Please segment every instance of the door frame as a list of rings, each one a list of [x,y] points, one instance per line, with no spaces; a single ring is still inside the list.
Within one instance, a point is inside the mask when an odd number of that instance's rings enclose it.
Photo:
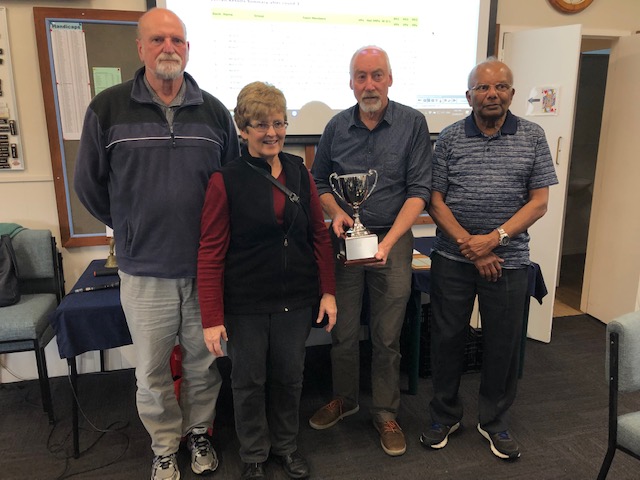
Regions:
[[[635,34],[634,31],[619,29],[604,29],[582,28],[582,40],[602,40],[606,40],[611,42],[611,52],[615,49],[616,39]],[[497,31],[496,40],[497,38],[496,57],[503,48],[505,34],[508,33],[534,29],[550,28],[550,26],[538,25],[502,25],[498,24],[496,27]],[[584,313],[589,314],[588,307],[588,287],[591,282],[591,276],[594,273],[585,267],[585,272],[583,278],[583,286],[580,305],[580,308]],[[590,255],[593,244],[588,238],[587,243],[587,259]],[[562,255],[559,255],[558,264],[558,273],[557,278],[559,282],[560,270],[560,264]],[[599,175],[597,169],[594,183],[602,181]],[[564,240],[564,220],[560,238]],[[607,100],[605,96],[605,102],[603,105],[603,112],[607,107]],[[602,161],[598,151],[598,162]],[[602,143],[598,146],[600,151]],[[590,229],[594,227],[590,223]],[[638,297],[640,299],[640,287]],[[593,210],[595,203],[592,203]],[[593,217],[590,222],[594,221]],[[556,288],[557,284],[552,287]],[[594,198],[594,202],[598,199]]]

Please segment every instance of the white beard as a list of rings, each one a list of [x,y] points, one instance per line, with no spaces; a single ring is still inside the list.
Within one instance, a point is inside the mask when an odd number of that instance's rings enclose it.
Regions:
[[[373,113],[379,111],[382,107],[382,102],[380,98],[379,98],[373,103],[370,102],[372,101],[358,101],[360,110],[364,112],[365,113]]]
[[[174,80],[181,75],[183,70],[182,65],[182,61],[177,55],[166,58],[159,58],[156,62],[155,76],[161,80]]]

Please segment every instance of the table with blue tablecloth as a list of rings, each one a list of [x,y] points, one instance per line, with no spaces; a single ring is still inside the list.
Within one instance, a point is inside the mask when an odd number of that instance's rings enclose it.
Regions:
[[[106,288],[79,293],[71,293],[66,295],[50,319],[56,335],[60,357],[68,360],[72,386],[76,392],[72,399],[74,455],[79,456],[77,388],[77,373],[76,356],[91,351],[101,351],[101,370],[104,370],[103,351],[131,344],[132,342],[120,301],[120,288]],[[416,395],[419,375],[421,326],[423,321],[422,310],[422,294],[430,291],[430,271],[426,269],[414,269],[412,273],[412,289],[406,312],[405,327],[408,339],[408,393]],[[93,260],[71,290],[99,287],[110,284],[118,280],[118,275],[102,276],[94,276],[94,272],[103,270],[105,259]],[[541,301],[546,291],[539,267],[534,263],[530,269],[529,287],[531,295]],[[414,242],[414,248],[423,255],[430,255],[434,237],[417,237]],[[525,313],[523,341],[521,355],[523,359],[528,313],[528,307]]]
[[[131,344],[132,342],[120,301],[120,289],[111,285],[119,280],[118,275],[94,276],[94,272],[104,270],[105,259],[92,261],[71,290],[71,292],[91,288],[99,289],[67,294],[51,317],[50,322],[55,332],[60,356],[68,361],[72,387],[74,391],[72,398],[72,411],[74,456],[79,457],[79,451],[77,373],[76,356],[91,351],[101,351],[101,370],[104,370],[104,359],[102,351]],[[99,288],[108,284],[109,288]]]
[[[119,288],[107,288],[79,293],[70,293],[63,299],[50,321],[56,333],[59,353],[61,358],[71,359],[83,353],[91,351],[101,351],[126,345],[131,344],[132,340],[125,319],[120,300],[120,293]],[[94,276],[94,272],[104,268],[105,259],[92,261],[74,286],[71,291],[91,287],[98,287],[112,284],[118,280],[118,275]]]

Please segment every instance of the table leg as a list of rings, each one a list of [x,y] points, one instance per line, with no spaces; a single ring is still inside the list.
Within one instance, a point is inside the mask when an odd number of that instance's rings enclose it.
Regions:
[[[78,408],[77,395],[78,397],[77,380],[77,366],[75,357],[67,358],[69,369],[72,392],[72,424],[73,446],[74,459],[79,457],[79,441]]]
[[[421,315],[421,292],[416,289],[412,289],[410,297],[407,305],[406,316],[409,328],[409,355],[410,355],[408,367],[408,393],[412,395],[416,395],[418,382],[420,357],[420,353]]]

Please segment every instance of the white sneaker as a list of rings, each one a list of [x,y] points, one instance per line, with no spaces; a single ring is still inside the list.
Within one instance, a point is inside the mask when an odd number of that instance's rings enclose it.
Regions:
[[[207,427],[196,427],[189,433],[187,444],[188,448],[191,453],[191,465],[192,471],[196,474],[202,474],[206,472],[212,472],[216,470],[218,466],[218,459],[215,451],[207,435]]]
[[[178,468],[176,454],[173,454],[162,456],[155,456],[152,465],[151,480],[180,480],[180,472]]]

